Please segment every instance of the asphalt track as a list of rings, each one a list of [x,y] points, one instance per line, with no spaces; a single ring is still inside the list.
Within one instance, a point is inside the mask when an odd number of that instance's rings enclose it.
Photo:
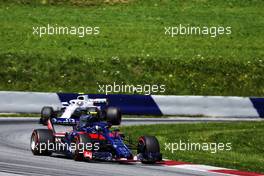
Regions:
[[[9,118],[0,118],[0,175],[14,176],[19,175],[32,175],[37,176],[48,175],[57,176],[66,175],[87,176],[91,175],[114,176],[122,175],[123,176],[189,176],[197,176],[201,175],[206,176],[212,176],[223,175],[225,174],[209,173],[202,171],[194,171],[182,168],[167,167],[158,165],[146,165],[139,163],[123,164],[117,163],[89,162],[77,162],[58,155],[47,157],[49,156],[33,156],[29,148],[30,137],[32,130],[38,128],[46,128],[36,123],[38,122],[33,118],[27,118],[27,120],[20,118],[11,119]],[[132,119],[130,120],[124,120],[123,125],[145,124],[162,123],[180,123],[180,120],[159,121],[159,119],[150,119],[142,120]],[[187,122],[195,122],[197,121],[187,120]]]

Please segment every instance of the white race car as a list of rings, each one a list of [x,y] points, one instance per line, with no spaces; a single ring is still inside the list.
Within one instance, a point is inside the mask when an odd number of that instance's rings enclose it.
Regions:
[[[61,107],[59,111],[54,111],[53,107],[47,106],[43,107],[41,111],[41,114],[40,123],[44,125],[48,125],[47,124],[48,119],[55,118],[69,119],[72,118],[79,118],[81,114],[85,109],[86,113],[89,108],[88,112],[92,113],[96,113],[102,118],[104,118],[105,114],[106,113],[111,114],[115,116],[121,113],[119,109],[114,107],[109,107],[106,109],[102,110],[101,107],[103,104],[107,106],[108,102],[107,99],[103,98],[99,98],[93,99],[89,98],[88,95],[82,95],[77,97],[77,99],[70,100],[68,104],[68,102],[63,102]],[[121,122],[121,117],[120,120]]]

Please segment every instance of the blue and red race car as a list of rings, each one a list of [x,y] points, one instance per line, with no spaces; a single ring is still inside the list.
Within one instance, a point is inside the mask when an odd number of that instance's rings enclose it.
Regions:
[[[34,155],[52,155],[52,153],[63,154],[77,161],[87,160],[116,161],[140,161],[143,163],[154,163],[162,160],[162,155],[160,152],[160,147],[157,138],[153,136],[140,136],[137,144],[127,143],[126,137],[117,129],[111,130],[111,126],[120,125],[121,121],[121,111],[117,108],[109,107],[102,111],[99,107],[94,105],[95,103],[108,101],[101,99],[90,99],[85,96],[80,96],[75,100],[71,100],[69,105],[65,107],[59,112],[55,112],[52,107],[45,107],[42,109],[40,122],[45,125],[47,125],[47,129],[35,129],[32,134],[30,144],[31,150]],[[134,150],[138,151],[134,156],[133,152]]]

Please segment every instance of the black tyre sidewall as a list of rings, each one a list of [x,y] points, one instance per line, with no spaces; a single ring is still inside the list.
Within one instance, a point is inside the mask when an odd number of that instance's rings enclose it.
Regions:
[[[106,118],[108,122],[109,123],[113,125],[120,125],[122,117],[121,112],[118,108],[112,107],[110,107],[106,109]]]
[[[141,136],[138,141],[137,152],[137,153],[142,155],[143,156],[147,155],[147,153],[160,153],[160,146],[158,141],[156,137],[154,136]],[[143,158],[141,161],[142,163],[147,164],[152,164],[156,162],[157,161],[148,160],[147,158]]]
[[[50,150],[48,150],[48,144],[55,144],[54,136],[52,131],[47,129],[38,129],[33,131],[31,137],[30,146],[31,150],[34,155],[39,155],[48,156],[52,154],[52,151]],[[40,145],[46,145],[46,150],[41,151],[40,149]],[[32,149],[32,140],[34,140],[36,148]]]
[[[54,111],[52,107],[46,106],[42,108],[41,113],[40,123],[44,125],[47,125],[48,119],[49,119],[53,116],[51,115],[54,115]]]

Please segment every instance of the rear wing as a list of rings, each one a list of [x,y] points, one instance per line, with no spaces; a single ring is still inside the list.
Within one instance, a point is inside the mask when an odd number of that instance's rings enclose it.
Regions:
[[[71,119],[73,118],[69,119],[59,118],[52,118],[54,119],[49,119],[47,124],[48,128],[48,129],[53,131],[54,136],[59,137],[65,137],[65,136],[67,132],[71,132],[74,129],[78,122],[76,119]]]

